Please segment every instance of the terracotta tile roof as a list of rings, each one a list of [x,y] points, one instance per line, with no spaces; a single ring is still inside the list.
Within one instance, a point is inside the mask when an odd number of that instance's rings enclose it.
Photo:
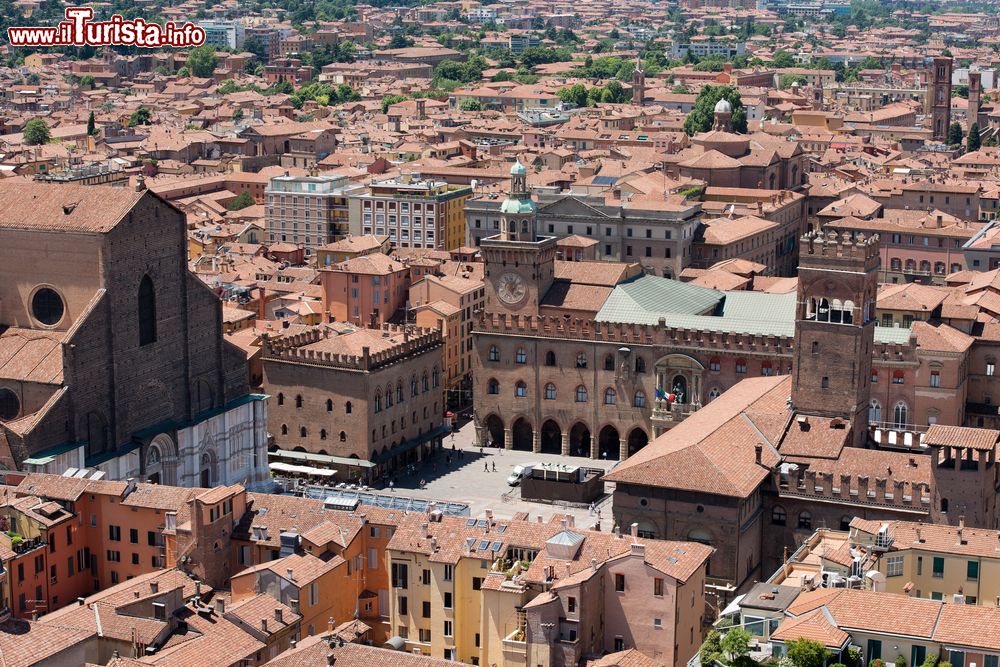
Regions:
[[[915,321],[910,329],[916,337],[918,347],[927,350],[951,352],[963,352],[970,348],[975,341],[974,338],[944,323],[932,323],[921,321]]]
[[[779,422],[784,426],[790,414],[785,404],[790,391],[790,375],[748,379],[742,381],[625,461],[604,478],[609,481],[697,491],[744,498],[769,476],[769,467],[777,463],[777,454],[769,443],[764,443],[763,466],[755,464],[755,445],[763,440],[752,415],[773,416],[761,431],[772,433],[772,445],[777,442],[775,428]]]
[[[817,610],[799,618],[785,619],[771,635],[771,639],[785,642],[803,638],[818,642],[830,649],[842,649],[850,638],[850,635],[829,622],[822,610]]]
[[[62,332],[35,330],[12,327],[0,334],[0,379],[55,384],[61,384],[63,379],[62,341],[66,333]]]
[[[222,666],[242,664],[244,660],[253,659],[257,651],[265,648],[265,644],[259,641],[235,624],[213,613],[209,620],[187,608],[177,615],[180,621],[186,622],[187,630],[177,631],[173,635],[181,635],[187,640],[177,643],[168,643],[156,653],[142,658],[141,662],[162,667],[189,667],[193,665],[213,665]]]
[[[952,554],[991,559],[1000,559],[1000,531],[978,528],[964,527],[960,541],[957,526],[903,521],[889,521],[867,520],[856,517],[851,523],[851,528],[875,536],[883,525],[888,525],[888,534],[892,538],[891,551],[903,551],[910,550]],[[917,532],[919,528],[921,540],[917,543]]]
[[[642,652],[637,649],[628,649],[624,651],[608,654],[600,658],[586,661],[586,667],[663,667],[664,663],[653,658]]]
[[[779,450],[783,456],[805,456],[834,459],[838,458],[846,445],[851,433],[850,425],[844,419],[808,416],[805,421],[793,420],[781,442]]]
[[[331,647],[329,641],[330,633],[304,638],[297,647],[282,654],[265,664],[265,667],[325,667],[334,662],[329,662],[329,656],[333,656],[337,667],[467,667],[464,663],[433,657],[353,643],[346,643],[342,646]]]
[[[1000,609],[990,606],[943,604],[933,637],[935,641],[943,644],[995,651],[1000,650]]]
[[[66,658],[58,658],[59,654],[93,637],[94,633],[79,629],[15,619],[10,619],[0,625],[0,653],[4,667],[32,667],[50,660],[54,663],[64,663]]]
[[[928,446],[950,446],[989,451],[995,449],[1000,436],[1000,431],[992,429],[978,428],[972,428],[934,424],[930,426],[924,437],[924,444]]]
[[[0,209],[5,213],[0,222],[0,229],[21,229],[69,232],[105,233],[113,229],[143,196],[149,196],[146,192],[137,193],[131,188],[26,182],[12,183],[0,182]]]
[[[272,634],[277,633],[301,620],[301,615],[296,613],[290,608],[266,593],[261,593],[228,607],[224,613],[227,618],[234,618],[259,631],[262,627],[262,619],[267,621],[268,633]],[[275,609],[281,609],[281,621],[276,620]]]

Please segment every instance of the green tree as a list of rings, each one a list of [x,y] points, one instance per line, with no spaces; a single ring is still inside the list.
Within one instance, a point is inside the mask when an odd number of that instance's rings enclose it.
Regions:
[[[787,68],[795,66],[795,61],[791,54],[784,50],[779,49],[774,52],[772,59],[772,64],[778,68]]]
[[[963,137],[963,131],[960,123],[954,121],[949,127],[946,141],[950,146],[957,147],[961,145]]]
[[[414,40],[402,34],[396,34],[391,38],[389,45],[389,49],[401,49],[410,47],[414,45]]]
[[[243,108],[238,107],[234,113],[232,117],[233,122],[238,122],[242,120],[244,116]]]
[[[80,78],[80,84],[82,88],[90,89],[94,89],[95,85],[95,78],[91,75],[85,75]]]
[[[388,95],[383,97],[381,101],[381,112],[385,115],[388,111],[389,107],[400,102],[406,101],[409,97],[402,95],[395,94],[393,95]]]
[[[237,211],[253,205],[256,203],[251,194],[248,191],[244,190],[235,198],[226,205],[227,210]]]
[[[721,644],[721,634],[718,629],[712,629],[707,635],[705,640],[700,648],[699,655],[701,664],[707,666],[712,666],[717,661],[721,661],[723,657],[723,652]]]
[[[87,122],[87,134],[91,136],[97,135],[95,116],[94,111],[90,111]]]
[[[787,656],[793,663],[797,667],[823,667],[828,657],[829,653],[821,643],[804,638],[799,638],[787,643]]]
[[[48,126],[44,120],[40,118],[33,118],[24,125],[23,132],[23,136],[24,142],[28,145],[40,145],[48,143],[51,139],[51,133]]]
[[[747,129],[746,112],[739,91],[730,86],[716,86],[708,85],[703,87],[699,93],[692,111],[688,115],[684,123],[684,130],[689,136],[710,130],[714,121],[714,109],[720,98],[728,101],[732,108],[732,129],[736,132],[745,133]]]
[[[130,127],[135,127],[139,125],[149,125],[151,122],[151,112],[146,106],[141,106],[134,111],[130,117],[129,124]]]
[[[606,103],[625,103],[631,96],[631,92],[625,90],[622,84],[617,80],[613,80],[606,85],[601,93],[601,102]]]
[[[250,37],[245,40],[243,47],[244,50],[253,54],[260,62],[266,62],[268,58],[267,45],[260,37]]]
[[[802,85],[808,81],[804,75],[796,74],[782,74],[779,79],[779,88],[784,89],[790,88],[795,83]]]
[[[459,109],[466,111],[482,111],[482,105],[479,100],[472,98],[464,98],[459,104]]]
[[[294,88],[293,84],[285,80],[280,80],[264,92],[266,95],[283,94],[290,95],[294,93]]]
[[[970,152],[977,151],[981,147],[981,143],[979,127],[977,122],[974,122],[970,127],[969,133],[967,139],[967,151]]]
[[[188,54],[187,66],[195,77],[206,78],[211,77],[216,67],[218,60],[213,46],[207,44],[191,49]]]
[[[191,76],[191,70],[188,66],[184,66],[179,69],[176,75],[181,78],[186,78]]]
[[[752,636],[749,632],[742,628],[736,627],[727,631],[725,635],[721,638],[720,645],[724,653],[733,661],[742,657],[749,656]]]
[[[589,95],[586,87],[581,83],[577,83],[573,85],[559,90],[557,94],[561,101],[567,104],[572,104],[578,107],[583,107],[588,106]]]

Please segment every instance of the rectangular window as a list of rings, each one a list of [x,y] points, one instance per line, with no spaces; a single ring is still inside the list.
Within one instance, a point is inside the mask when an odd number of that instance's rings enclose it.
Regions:
[[[133,528],[129,530],[130,542],[132,544],[139,544],[139,532],[137,528]]]
[[[431,573],[429,569],[425,569],[422,571],[421,582],[424,585],[429,585],[431,580]]]
[[[443,576],[444,581],[453,581],[453,566],[447,563],[444,567],[444,578]]]
[[[444,592],[443,597],[443,605],[445,609],[451,609],[453,601],[452,592]]]
[[[121,530],[120,526],[109,525],[109,539],[112,541],[121,541]]]
[[[661,578],[654,578],[654,596],[661,597],[664,595],[664,580]]]
[[[902,576],[903,570],[904,556],[892,556],[887,559],[887,569],[886,576],[893,577],[898,576]]]
[[[405,596],[399,596],[398,599],[398,612],[400,616],[408,614],[408,598]]]
[[[451,637],[453,634],[453,625],[452,621],[445,620],[443,624],[443,632],[446,637]]]
[[[615,574],[615,592],[625,592],[625,574]]]
[[[979,561],[967,561],[967,579],[971,581],[975,581],[979,579]]]
[[[391,583],[393,588],[408,588],[408,566],[404,563],[393,562],[391,565]]]
[[[933,557],[933,563],[932,576],[935,578],[943,578],[944,576],[945,561],[943,557]]]
[[[431,603],[428,601],[422,601],[422,618],[431,618]]]
[[[576,598],[570,595],[567,599],[567,613],[575,613],[577,604]]]
[[[869,639],[867,643],[867,655],[865,656],[869,662],[876,659],[880,659],[882,654],[882,642],[879,640]]]

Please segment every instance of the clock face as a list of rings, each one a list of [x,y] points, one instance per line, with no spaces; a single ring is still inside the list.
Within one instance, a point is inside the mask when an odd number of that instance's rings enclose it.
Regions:
[[[505,273],[500,278],[497,284],[496,292],[500,300],[509,305],[514,305],[519,303],[526,297],[527,289],[522,277],[515,273]]]

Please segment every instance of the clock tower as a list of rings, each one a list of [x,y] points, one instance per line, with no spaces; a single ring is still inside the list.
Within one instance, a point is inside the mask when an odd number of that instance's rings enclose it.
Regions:
[[[487,312],[504,312],[537,315],[539,303],[553,282],[556,247],[556,237],[541,237],[537,235],[537,208],[527,188],[527,169],[517,160],[510,171],[510,189],[500,209],[500,234],[482,239],[480,247],[485,266]]]

